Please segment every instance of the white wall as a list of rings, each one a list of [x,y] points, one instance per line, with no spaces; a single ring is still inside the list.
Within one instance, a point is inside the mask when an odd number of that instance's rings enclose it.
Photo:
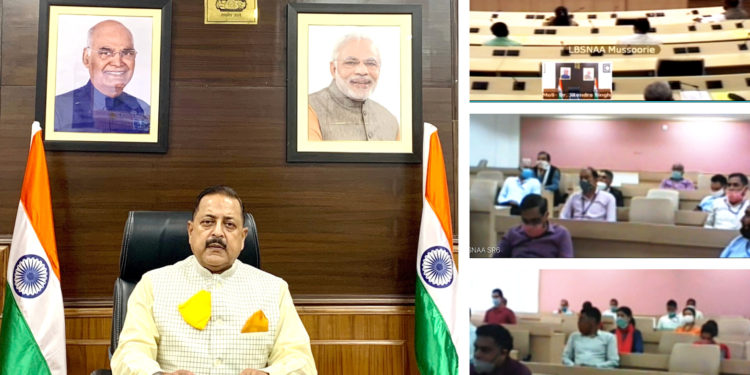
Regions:
[[[493,289],[500,288],[508,302],[508,307],[515,312],[539,313],[539,288],[540,272],[538,266],[531,268],[516,262],[513,266],[509,266],[509,259],[471,259],[471,272],[466,273],[469,294],[467,300],[472,312],[485,311],[492,307],[491,293]]]
[[[481,159],[488,159],[488,167],[509,168],[517,168],[520,163],[519,157],[520,153],[520,115],[516,114],[471,114],[470,119],[470,166],[476,166]]]

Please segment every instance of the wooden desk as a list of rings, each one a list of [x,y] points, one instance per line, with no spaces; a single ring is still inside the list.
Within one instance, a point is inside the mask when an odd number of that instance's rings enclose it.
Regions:
[[[689,8],[646,10],[614,11],[576,12],[569,13],[579,25],[615,26],[617,18],[648,18],[651,25],[657,25],[693,22],[695,18],[719,15],[725,11],[722,7],[705,7],[703,8]],[[470,23],[480,22],[501,21],[510,26],[514,25],[541,26],[545,19],[553,17],[554,13],[548,10],[552,9],[548,5],[543,12],[527,11],[470,11]]]
[[[620,354],[620,369],[627,369],[652,370],[664,371],[668,371],[670,354],[661,354],[643,353],[641,354]],[[720,374],[725,375],[747,375],[750,371],[750,361],[735,359],[721,360]]]
[[[613,100],[643,100],[643,91],[647,85],[657,80],[670,81],[680,81],[698,86],[700,90],[704,90],[716,95],[723,93],[733,92],[750,100],[750,88],[748,84],[750,77],[750,73],[743,74],[731,74],[715,75],[668,77],[615,77],[613,81],[614,85]],[[507,101],[530,100],[537,101],[542,100],[541,77],[481,77],[471,76],[470,81],[470,101]],[[708,82],[719,82],[724,86],[720,89],[708,89]],[[514,90],[514,82],[520,82],[525,85],[522,90]],[[680,99],[680,92],[675,89],[674,93],[676,101]],[[486,89],[479,89],[486,85]]]
[[[628,257],[655,258],[666,257],[689,258],[716,258],[731,240],[739,234],[735,231],[703,228],[699,227],[649,224],[622,222],[615,223],[554,219],[550,221],[565,226],[572,235],[575,258]],[[520,216],[503,216],[497,215],[496,220],[496,228],[499,239],[510,228],[520,224]]]
[[[560,364],[529,362],[524,364],[530,369],[533,374],[562,375],[694,375],[696,374],[691,374],[672,372],[666,373],[662,370],[646,370],[624,369],[600,369],[589,367],[571,366],[567,366]]]
[[[561,354],[565,345],[566,334],[561,332],[557,332],[551,325],[543,323],[526,323],[513,326],[519,329],[528,330],[530,335],[529,348],[532,360],[536,362],[557,363],[561,362]]]
[[[476,46],[470,47],[470,71],[474,74],[503,73],[515,76],[529,76],[540,75],[540,63],[545,62],[613,62],[613,73],[614,77],[629,76],[652,76],[656,74],[658,59],[681,60],[689,60],[702,59],[707,73],[730,69],[750,73],[750,50],[744,43],[730,42],[699,44],[681,44],[657,47],[653,47],[660,52],[656,54],[635,54],[631,55],[615,54],[605,54],[601,56],[590,56],[586,54],[572,54],[568,56],[561,56],[562,48],[558,46],[550,47],[502,47]],[[509,51],[513,51],[513,56],[507,55]],[[494,56],[500,52],[503,56]],[[685,51],[694,51],[689,54]],[[743,51],[739,46],[745,47]]]
[[[595,44],[598,38],[604,36],[614,36],[621,37],[633,35],[633,27],[629,25],[613,25],[593,26],[586,21],[585,25],[574,27],[528,25],[508,25],[510,39],[534,35],[555,35],[563,37],[588,37],[591,44]],[[743,29],[750,26],[750,22],[743,20],[728,20],[714,23],[698,23],[692,22],[657,25],[653,25],[650,34],[657,38],[671,34],[684,34],[695,35],[704,33],[708,34],[697,38],[694,40],[712,40],[711,36],[722,30],[728,30]],[[491,27],[497,20],[483,20],[471,21],[470,28],[470,35],[483,36],[489,39],[494,37],[491,31]]]

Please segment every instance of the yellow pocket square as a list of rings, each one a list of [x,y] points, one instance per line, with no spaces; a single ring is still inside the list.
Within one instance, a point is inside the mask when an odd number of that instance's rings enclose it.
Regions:
[[[258,310],[246,321],[240,333],[266,332],[268,331],[268,320],[262,310]]]
[[[201,290],[186,301],[179,305],[178,309],[184,320],[191,326],[199,330],[203,330],[207,325],[211,315],[211,295],[209,291]]]

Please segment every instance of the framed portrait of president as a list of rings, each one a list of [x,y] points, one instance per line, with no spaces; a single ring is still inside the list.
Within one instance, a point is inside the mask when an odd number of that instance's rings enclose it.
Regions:
[[[168,143],[169,78],[171,27],[171,0],[41,0],[40,5],[36,111],[36,119],[42,123],[45,147],[50,150],[132,152],[167,152]]]
[[[417,5],[326,4],[307,4],[293,3],[288,5],[287,126],[287,162],[385,162],[402,163],[419,162],[421,158],[422,123],[421,82],[421,7]]]

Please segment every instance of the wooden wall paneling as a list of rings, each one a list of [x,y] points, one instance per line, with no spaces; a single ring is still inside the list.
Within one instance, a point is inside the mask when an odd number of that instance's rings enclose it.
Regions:
[[[259,26],[203,25],[203,3],[175,0],[173,4],[173,29],[169,151],[162,155],[61,152],[47,152],[55,225],[61,265],[63,294],[66,301],[109,298],[117,271],[123,225],[129,210],[191,210],[195,194],[208,185],[225,182],[237,189],[258,223],[264,269],[288,280],[292,293],[329,294],[413,294],[415,253],[421,209],[421,165],[394,164],[286,164],[285,159],[285,116],[286,2],[260,1]],[[0,160],[0,174],[0,233],[11,233],[16,211],[34,113],[38,3],[34,1],[6,0],[3,4],[0,98]],[[449,189],[456,193],[455,174],[456,145],[453,32],[450,21],[456,2],[421,1],[423,12],[423,118],[438,127],[446,159]],[[452,208],[455,227],[457,197],[454,193]]]
[[[298,304],[297,311],[311,338],[311,346],[319,374],[331,375],[383,374],[418,375],[413,347],[414,343],[414,306],[392,305],[330,305],[308,306]],[[66,308],[66,343],[68,367],[68,374],[87,374],[96,369],[109,367],[108,347],[110,342],[112,308]]]
[[[4,239],[0,239],[0,264],[2,272],[0,275],[0,317],[2,314],[5,299],[6,283],[6,278],[8,263],[9,252],[10,246],[5,243]]]
[[[3,86],[21,86],[34,85],[36,80],[36,62],[39,4],[38,0],[4,0],[2,6],[2,44],[0,76],[0,81]],[[31,111],[33,115],[33,102]]]

